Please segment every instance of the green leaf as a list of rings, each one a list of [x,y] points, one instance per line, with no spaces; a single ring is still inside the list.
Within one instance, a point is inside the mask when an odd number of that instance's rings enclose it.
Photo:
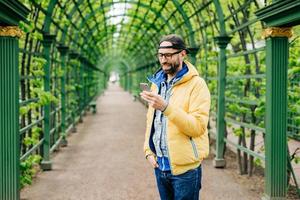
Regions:
[[[20,115],[22,116],[28,113],[29,111],[29,107],[27,106],[21,106],[19,110]]]
[[[300,66],[298,67],[294,67],[288,70],[288,76],[290,77],[297,73],[300,73]]]
[[[28,146],[32,145],[32,138],[28,137],[25,137],[23,140],[24,145],[28,147]]]
[[[257,158],[254,158],[254,164],[257,166],[262,166],[262,162],[261,159]]]
[[[296,164],[300,164],[300,157],[299,156],[295,156],[293,160]]]
[[[233,129],[233,132],[235,136],[242,136],[243,135],[243,131],[242,128],[237,128]]]

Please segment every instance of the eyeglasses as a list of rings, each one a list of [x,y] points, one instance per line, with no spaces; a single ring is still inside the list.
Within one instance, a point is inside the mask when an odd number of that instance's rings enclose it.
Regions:
[[[173,55],[180,53],[182,50],[179,50],[179,51],[172,53],[158,53],[157,55],[159,59],[162,59],[164,57],[167,59],[171,59]]]

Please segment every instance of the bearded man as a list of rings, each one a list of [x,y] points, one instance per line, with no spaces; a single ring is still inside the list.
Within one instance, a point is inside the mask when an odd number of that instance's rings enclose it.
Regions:
[[[182,37],[173,34],[162,37],[158,49],[158,57],[161,67],[152,77],[148,78],[151,83],[151,91],[144,91],[140,94],[143,99],[148,102],[147,122],[144,146],[145,157],[154,169],[159,193],[162,200],[184,200],[182,199],[194,200],[199,199],[199,194],[201,187],[201,180],[202,174],[201,163],[204,158],[208,156],[209,150],[208,132],[207,128],[209,116],[210,102],[210,93],[204,80],[200,77],[198,72],[194,66],[185,59],[188,51]]]

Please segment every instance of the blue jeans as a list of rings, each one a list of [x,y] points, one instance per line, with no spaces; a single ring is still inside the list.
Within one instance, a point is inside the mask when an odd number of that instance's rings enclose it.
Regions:
[[[199,168],[193,169],[188,171],[183,174],[177,175],[172,175],[170,171],[161,171],[160,169],[156,168],[155,167],[155,172],[157,184],[161,200],[199,200],[199,192],[201,188],[201,181],[202,173],[201,166],[197,167]]]

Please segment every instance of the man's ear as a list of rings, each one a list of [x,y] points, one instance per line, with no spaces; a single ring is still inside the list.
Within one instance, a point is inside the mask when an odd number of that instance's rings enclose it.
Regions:
[[[187,54],[186,50],[183,50],[181,53],[181,54],[184,58]]]

